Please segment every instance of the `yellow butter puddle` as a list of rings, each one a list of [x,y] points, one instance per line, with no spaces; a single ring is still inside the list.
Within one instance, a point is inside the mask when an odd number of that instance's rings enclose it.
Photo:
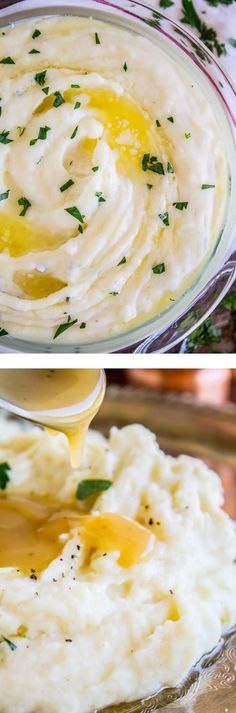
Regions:
[[[40,299],[45,298],[50,295],[60,290],[67,285],[66,283],[55,277],[49,274],[33,272],[29,272],[17,270],[14,275],[14,283],[18,286],[25,296],[31,299]]]
[[[79,535],[79,539],[86,548],[86,564],[92,553],[97,552],[103,554],[114,551],[119,552],[118,563],[123,568],[132,566],[140,562],[147,550],[151,536],[149,530],[133,520],[116,513],[107,513],[100,515],[82,515],[73,506],[48,501],[42,498],[36,499],[11,495],[7,497],[0,497],[0,567],[15,567],[25,574],[38,574],[48,567],[51,561],[60,555],[67,539],[72,537],[72,531],[77,530]]]
[[[56,249],[66,242],[68,239],[68,235],[62,235],[46,233],[41,231],[36,227],[31,225],[25,218],[17,218],[3,211],[0,211],[0,252],[7,250],[11,257],[19,257],[32,252],[37,252]],[[70,235],[70,238],[76,236]],[[76,235],[79,233],[76,230]]]

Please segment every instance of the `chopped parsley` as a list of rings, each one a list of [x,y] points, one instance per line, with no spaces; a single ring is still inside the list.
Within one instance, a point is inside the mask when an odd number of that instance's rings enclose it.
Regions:
[[[173,4],[174,6],[174,2],[171,0],[160,0],[159,5],[162,8],[166,9],[172,6]]]
[[[174,123],[174,119],[173,116],[168,116],[167,118],[169,122]]]
[[[9,475],[8,473],[11,469],[10,464],[9,466],[8,462],[2,462],[0,465],[0,488],[1,490],[5,490],[9,481],[10,481]]]
[[[99,170],[99,166],[94,166],[93,168],[92,166],[92,171],[95,172]]]
[[[35,81],[41,86],[43,86],[45,83],[46,78],[47,70],[37,73],[36,74],[34,77]]]
[[[174,170],[172,166],[168,161],[167,164],[167,172],[173,174],[174,172]]]
[[[225,53],[225,47],[224,43],[220,43],[218,39],[216,30],[209,26],[201,19],[196,10],[192,1],[193,0],[182,0],[182,7],[183,15],[181,19],[181,22],[189,25],[197,30],[199,34],[199,36],[203,43],[207,46],[209,50],[216,53],[218,57]]]
[[[12,650],[10,651],[14,651],[17,647],[15,643],[14,643],[3,635],[2,633],[1,636],[2,641],[0,643],[1,643],[5,642],[9,647]]]
[[[189,132],[187,133],[184,134],[184,135],[186,139],[189,139],[191,137],[191,133]]]
[[[47,138],[47,134],[51,129],[50,127],[46,126],[42,127],[41,126],[38,133],[38,137],[34,139],[31,139],[30,144],[31,146],[36,144],[35,143],[39,140],[46,140]]]
[[[67,322],[63,323],[60,325],[58,327],[53,337],[53,339],[55,339],[61,334],[68,329],[77,323],[79,321],[76,319],[72,320],[71,316],[69,314]]]
[[[80,481],[77,487],[76,492],[76,498],[81,501],[85,500],[87,498],[92,495],[102,492],[109,489],[112,485],[112,481],[103,479],[87,479]]]
[[[161,127],[161,124],[159,120],[157,119],[156,118],[156,122],[155,122],[157,127]]]
[[[10,190],[9,188],[8,190],[0,194],[0,201],[6,200],[9,196]]]
[[[236,311],[236,292],[233,292],[225,297],[221,303],[224,308],[231,311]]]
[[[14,60],[9,56],[7,57],[6,57],[0,60],[0,63],[5,64],[9,64],[7,65],[14,64],[15,64]]]
[[[79,107],[80,109],[81,103],[82,102],[77,101],[76,102],[74,106],[74,110],[78,109]]]
[[[97,32],[95,32],[95,41],[96,45],[99,45],[100,44],[100,40]]]
[[[188,338],[186,351],[189,353],[193,353],[198,345],[208,345],[212,343],[219,342],[222,335],[222,329],[214,325],[211,317],[208,317],[203,323],[192,332]]]
[[[71,88],[80,88],[80,85],[78,84],[71,84]]]
[[[211,188],[215,188],[215,184],[202,184],[201,187],[202,191],[203,190]]]
[[[81,223],[85,222],[84,221],[83,219],[84,217],[76,206],[71,206],[73,207],[65,208],[64,210],[69,213],[69,214],[75,218]]]
[[[73,131],[70,137],[70,139],[76,138],[74,137],[76,136],[78,129],[78,124]]]
[[[163,175],[165,174],[164,170],[163,165],[162,163],[158,161],[156,156],[152,156],[151,157],[149,153],[148,154],[144,154],[142,161],[142,167],[143,171],[145,171],[149,170],[153,172],[158,174]]]
[[[41,35],[41,31],[37,29],[35,29],[32,35],[32,39],[35,39]]]
[[[81,329],[85,329],[86,327],[86,322],[81,322],[80,326],[78,327]]]
[[[74,184],[74,181],[71,179],[70,178],[67,182],[60,187],[60,191],[63,192],[68,189],[68,188]]]
[[[31,206],[31,204],[26,197],[21,197],[18,201],[18,205],[21,206],[23,206],[23,208],[19,215],[24,217],[27,211]]]
[[[123,70],[126,72],[128,68],[126,61],[125,62],[123,66]]]
[[[177,209],[182,211],[182,210],[187,208],[188,204],[188,202],[184,201],[186,202],[175,202],[171,204]]]
[[[99,203],[106,202],[106,200],[103,196],[101,191],[97,191],[96,193],[95,191],[95,195],[98,199],[98,201]]]
[[[45,87],[43,87],[42,90],[47,96],[49,92],[49,86]]]
[[[65,101],[60,91],[55,91],[57,92],[54,92],[55,99],[53,103],[53,106],[57,108],[58,107],[62,105]]]
[[[26,127],[24,127],[18,126],[17,128],[19,132],[19,137],[20,137],[24,134]]]
[[[30,54],[40,53],[40,51],[34,48],[27,54],[29,54],[32,55]]]
[[[119,295],[119,292],[115,291],[112,291],[108,293],[112,296],[116,296]]]
[[[153,188],[153,184],[148,183],[146,184],[149,191],[150,190]]]
[[[152,270],[154,274],[161,274],[165,272],[165,263],[160,263],[156,265],[152,268]]]
[[[159,214],[159,217],[164,224],[164,225],[169,226],[169,216],[168,212],[163,212],[165,213]]]
[[[119,261],[120,262],[116,265],[119,266],[126,263],[127,261],[125,256]]]
[[[3,130],[5,131],[0,132],[0,143],[5,144],[7,144],[13,141],[13,140],[9,138],[9,133],[11,132]]]
[[[0,337],[7,335],[8,335],[8,333],[5,329],[0,327]]]
[[[236,48],[236,39],[233,38],[229,38],[228,43],[229,41],[229,44],[235,48]]]

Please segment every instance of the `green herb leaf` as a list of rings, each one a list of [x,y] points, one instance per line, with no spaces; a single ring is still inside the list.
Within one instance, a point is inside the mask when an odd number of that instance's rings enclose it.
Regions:
[[[101,191],[97,191],[96,193],[95,191],[95,196],[98,197],[98,201],[99,203],[106,202],[106,199],[102,196],[102,192]]]
[[[181,22],[188,24],[197,29],[200,38],[203,42],[207,46],[209,50],[216,53],[218,57],[225,53],[225,43],[219,43],[216,31],[212,28],[207,25],[200,17],[197,12],[192,1],[193,0],[182,0],[182,5],[183,15],[181,19]]]
[[[10,464],[9,466],[8,462],[2,462],[4,463],[0,463],[0,488],[1,490],[5,490],[9,481],[10,481],[10,477],[9,477],[8,473],[11,469]]]
[[[7,335],[8,335],[8,333],[5,329],[0,327],[0,337]]]
[[[153,184],[148,183],[146,184],[149,191],[150,190],[153,188]]]
[[[60,187],[60,191],[63,192],[69,188],[70,186],[74,184],[74,181],[71,179],[70,178],[67,182]]]
[[[215,184],[202,184],[201,187],[202,190],[211,188],[215,188]]]
[[[107,480],[103,479],[87,479],[80,481],[77,487],[76,492],[76,498],[81,501],[85,500],[87,498],[92,495],[102,492],[109,489],[112,485],[112,481]]]
[[[215,326],[212,322],[212,318],[208,317],[204,322],[191,333],[188,339],[187,346],[187,352],[192,353],[198,345],[208,345],[219,341],[221,337],[222,333],[222,329]]]
[[[64,209],[67,212],[72,216],[77,219],[80,223],[83,223],[84,221],[83,219],[84,217],[76,206],[74,206]]]
[[[174,6],[174,2],[171,0],[160,0],[159,5],[162,8],[166,9],[172,6],[173,4]]]
[[[80,88],[80,85],[78,84],[71,84],[71,88]]]
[[[26,127],[24,127],[18,126],[17,128],[19,132],[19,137],[20,137],[24,134]]]
[[[169,216],[168,212],[164,212],[163,214],[159,214],[159,217],[166,226],[169,226]]]
[[[191,133],[189,132],[184,134],[186,139],[189,139],[191,137]]]
[[[161,127],[161,124],[159,120],[157,118],[156,121],[156,125],[157,127]]]
[[[77,101],[76,102],[74,106],[74,110],[78,109],[79,107],[80,109],[81,103],[82,102]]]
[[[235,48],[236,48],[236,39],[233,38],[229,38],[228,43],[229,41],[229,44]]]
[[[24,216],[29,208],[31,207],[31,203],[29,202],[27,198],[23,197],[22,197],[18,200],[18,204],[23,206],[23,208],[19,215],[22,216]]]
[[[171,164],[168,162],[167,165],[167,172],[173,174],[174,174],[174,170]]]
[[[45,87],[43,87],[42,90],[47,96],[49,92],[49,86]]]
[[[168,121],[172,123],[174,123],[174,119],[173,116],[169,116],[168,118],[167,116]]]
[[[95,32],[95,42],[98,46],[100,44],[100,40],[97,32]]]
[[[15,64],[14,60],[9,56],[7,57],[6,57],[0,60],[1,65],[2,64],[6,64],[10,65]]]
[[[34,48],[27,54],[31,54],[29,55],[33,54],[40,53],[40,51]]]
[[[45,140],[47,138],[47,134],[51,129],[50,127],[46,126],[42,127],[40,127],[38,135],[38,139],[41,140]]]
[[[81,322],[79,329],[80,328],[81,329],[85,329],[86,327],[86,322]]]
[[[13,141],[13,140],[8,138],[10,132],[8,131],[4,131],[0,132],[0,143],[5,144],[7,144]]]
[[[78,322],[78,320],[76,319],[72,320],[70,315],[69,314],[67,322],[63,323],[60,325],[58,327],[53,337],[53,339],[55,339],[61,334],[68,329]]]
[[[58,107],[62,105],[65,101],[60,91],[55,91],[57,92],[54,92],[55,99],[53,103],[53,106],[57,108]]]
[[[9,196],[10,190],[9,188],[8,190],[0,194],[0,201],[6,200]]]
[[[125,62],[123,66],[124,71],[126,72],[128,68],[126,61]]]
[[[175,209],[181,210],[182,212],[182,210],[187,208],[188,204],[188,202],[184,201],[186,202],[175,202],[171,204],[177,208]]]
[[[162,263],[158,264],[152,268],[153,273],[156,274],[161,274],[165,272],[165,263]]]
[[[41,35],[41,31],[40,31],[37,29],[35,29],[32,35],[32,39],[36,39],[37,37]]]
[[[78,129],[78,124],[73,131],[70,137],[70,139],[76,138],[74,137],[76,136]]]
[[[113,291],[108,293],[112,296],[117,296],[119,293],[120,292]]]
[[[47,70],[37,73],[36,74],[34,77],[35,81],[41,86],[46,83],[45,82],[46,78]]]
[[[0,643],[1,643],[5,642],[9,647],[11,650],[12,651],[13,651],[18,648],[17,647],[16,644],[15,644],[10,640],[1,634],[1,637],[2,641]]]
[[[234,292],[232,293],[227,295],[222,301],[222,303],[221,303],[224,308],[231,311],[236,311],[236,292]]]
[[[162,163],[158,161],[156,156],[150,156],[150,154],[144,154],[142,161],[142,167],[143,171],[147,171],[148,170],[158,174],[163,175],[165,174],[164,170],[163,165]]]
[[[126,257],[123,257],[117,265],[118,266],[119,266],[126,263],[127,262]]]
[[[93,168],[92,166],[92,171],[95,172],[99,170],[99,166],[94,166]]]

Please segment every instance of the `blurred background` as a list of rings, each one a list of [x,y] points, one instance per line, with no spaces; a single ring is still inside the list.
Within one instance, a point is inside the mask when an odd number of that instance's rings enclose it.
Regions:
[[[174,392],[193,395],[195,398],[204,403],[215,404],[219,404],[227,402],[232,402],[236,404],[236,369],[149,369],[114,369],[106,370],[107,380],[108,384],[115,384],[155,390],[159,392]]]

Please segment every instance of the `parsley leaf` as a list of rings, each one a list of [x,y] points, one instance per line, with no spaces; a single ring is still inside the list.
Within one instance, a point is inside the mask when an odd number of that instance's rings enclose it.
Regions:
[[[32,39],[36,39],[37,37],[41,35],[41,31],[37,29],[35,29],[32,35]]]
[[[58,327],[53,337],[53,339],[55,339],[61,334],[69,328],[78,322],[78,319],[72,320],[70,315],[69,314],[67,322],[63,323],[60,325]]]
[[[156,125],[157,127],[161,127],[161,124],[159,120],[157,118],[156,121]]]
[[[80,481],[77,487],[76,492],[76,498],[81,501],[85,500],[88,497],[97,493],[99,493],[109,489],[112,485],[112,481],[107,480],[103,479],[87,479]]]
[[[71,84],[71,88],[80,88],[80,85],[78,84]]]
[[[82,102],[77,101],[76,102],[74,106],[74,110],[78,109],[79,107],[80,109],[81,103]]]
[[[70,139],[76,138],[74,137],[76,136],[78,129],[78,124],[73,131],[70,137]]]
[[[214,342],[214,343],[219,341],[221,337],[222,332],[221,328],[215,326],[212,322],[212,318],[208,317],[203,323],[192,332],[188,338],[187,345],[187,352],[191,353],[194,351],[196,346],[201,345],[208,345]]]
[[[210,51],[214,52],[215,51],[218,57],[225,53],[225,47],[224,43],[219,43],[216,31],[212,28],[207,25],[199,16],[193,4],[192,0],[182,0],[182,5],[183,15],[181,19],[182,23],[188,24],[198,30],[199,36],[202,41],[203,41]]]
[[[2,641],[0,643],[1,643],[5,642],[9,647],[12,650],[10,651],[14,651],[17,647],[15,643],[14,643],[10,640],[1,634],[1,637]]]
[[[99,166],[94,166],[93,168],[92,166],[92,171],[95,172],[99,170]]]
[[[85,222],[84,221],[83,219],[84,217],[76,206],[74,206],[64,209],[67,212],[75,218],[81,223]]]
[[[55,91],[57,92],[54,92],[55,99],[53,103],[53,106],[57,108],[58,107],[62,105],[65,101],[62,95],[59,91]]]
[[[18,200],[18,204],[23,206],[23,208],[19,215],[22,216],[24,216],[29,208],[31,207],[31,203],[29,202],[27,198],[23,197],[22,197]]]
[[[221,303],[224,308],[231,311],[236,311],[236,292],[233,292],[225,297],[222,301],[222,303]]]
[[[233,38],[229,38],[228,43],[229,41],[229,44],[235,48],[236,48],[236,39]]]
[[[86,322],[81,322],[80,327],[78,328],[82,329],[86,328]]]
[[[215,188],[215,184],[202,184],[201,187],[202,190],[211,188]]]
[[[4,463],[0,463],[0,488],[1,490],[5,490],[9,481],[10,481],[10,478],[7,472],[11,470],[10,464],[9,466],[8,462],[2,462]]]
[[[70,186],[74,184],[74,181],[71,179],[70,178],[67,182],[60,187],[60,191],[63,192],[69,188]]]
[[[161,274],[165,272],[165,263],[162,263],[158,264],[152,268],[153,273],[156,274]]]
[[[186,139],[189,139],[191,137],[191,133],[189,132],[187,133],[184,134],[184,135]]]
[[[177,208],[175,209],[181,210],[182,212],[182,210],[187,208],[188,204],[188,202],[184,201],[186,202],[175,202],[171,204]]]
[[[99,45],[100,44],[100,40],[97,32],[95,32],[95,41],[96,45]]]
[[[47,96],[49,92],[49,86],[45,87],[43,87],[42,90]]]
[[[45,82],[46,78],[47,70],[37,73],[36,74],[34,77],[35,81],[41,86],[46,83]]]
[[[51,129],[50,127],[46,126],[42,127],[40,127],[38,135],[38,139],[41,140],[45,140],[47,138],[47,134]]]
[[[119,295],[119,292],[115,291],[113,291],[111,292],[108,293],[112,296],[116,296]]]
[[[9,196],[10,190],[9,188],[7,191],[0,194],[0,201],[6,200]]]
[[[164,224],[164,225],[169,226],[169,216],[168,212],[164,212],[163,214],[159,214],[159,218],[161,219]]]
[[[5,329],[0,327],[0,337],[7,335],[8,335],[8,333]]]
[[[10,65],[11,64],[15,64],[14,60],[9,56],[7,57],[6,57],[1,60],[0,61],[1,64],[6,64]]]
[[[172,123],[174,123],[174,119],[173,116],[169,116],[168,118],[167,116],[167,120]]]
[[[123,257],[117,265],[118,266],[119,266],[126,263],[127,262],[126,257]]]
[[[101,191],[97,191],[96,193],[95,191],[95,195],[98,199],[98,201],[99,203],[106,202],[106,199],[102,196],[102,192]]]
[[[148,154],[144,154],[142,161],[142,167],[143,171],[145,171],[149,170],[153,172],[158,174],[163,175],[165,174],[164,170],[163,165],[162,163],[158,161],[156,156],[152,156],[151,157],[149,153]]]
[[[159,5],[162,8],[166,9],[172,6],[175,3],[171,0],[160,0]]]
[[[123,66],[124,71],[126,72],[128,68],[126,61],[125,62]]]
[[[168,161],[167,164],[167,172],[173,174],[174,172],[174,170],[172,166]]]
[[[32,55],[30,54],[40,53],[40,51],[34,48],[27,54],[29,54]]]
[[[1,132],[0,133],[0,143],[5,144],[7,144],[13,141],[13,140],[8,138],[10,132],[5,130]]]

